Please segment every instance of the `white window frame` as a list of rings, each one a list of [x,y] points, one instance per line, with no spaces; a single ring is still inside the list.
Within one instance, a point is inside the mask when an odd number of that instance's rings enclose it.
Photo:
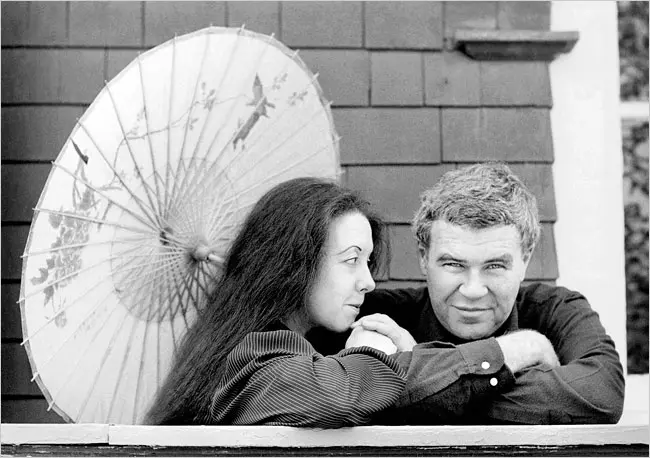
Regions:
[[[614,340],[627,375],[625,250],[624,245],[623,165],[621,122],[622,117],[648,117],[648,104],[641,102],[620,103],[620,88],[617,10],[616,2],[579,1],[553,1],[551,11],[551,30],[578,30],[580,38],[572,51],[556,59],[550,66],[554,105],[551,111],[554,153],[553,175],[558,220],[554,226],[559,274],[557,284],[582,292],[598,313],[608,333]],[[648,374],[626,376],[626,401],[622,422],[648,423]]]

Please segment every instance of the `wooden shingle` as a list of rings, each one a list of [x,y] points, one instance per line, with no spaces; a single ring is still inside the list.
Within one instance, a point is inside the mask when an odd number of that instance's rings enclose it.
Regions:
[[[552,100],[550,78],[548,66],[545,62],[505,62],[494,61],[480,63],[480,100],[482,106],[521,106],[552,107]]]
[[[3,46],[20,45],[42,46],[63,45],[68,43],[67,15],[67,2],[54,2],[36,1],[24,2],[2,2],[1,8],[1,40]]]
[[[333,106],[367,106],[369,102],[370,68],[370,60],[369,53],[365,50],[341,50],[337,49],[325,50],[306,49],[299,54],[311,72],[318,75],[318,79],[326,99],[332,102]]]
[[[363,193],[389,222],[406,224],[410,222],[419,206],[421,193],[435,184],[446,171],[456,167],[451,164],[425,166],[421,165],[385,166],[352,166],[346,167],[346,185]]]
[[[281,3],[281,37],[284,43],[290,47],[345,48],[354,48],[362,46],[363,38],[363,24],[362,3],[354,1],[338,2],[315,2],[294,1]]]
[[[3,396],[7,394],[26,396],[43,395],[36,382],[31,382],[32,372],[25,348],[18,343],[2,343],[1,359],[3,368],[11,368],[11,370],[2,369],[1,374],[1,388]]]
[[[280,3],[273,1],[244,1],[240,2],[227,2],[226,23],[228,27],[238,27],[243,26],[247,29],[259,33],[270,35],[272,34],[279,39],[280,27],[279,23],[280,13]]]
[[[3,398],[2,403],[2,423],[65,423],[65,420],[61,417],[53,410],[47,410],[48,404],[44,398],[28,399],[7,399]]]
[[[78,118],[82,115],[84,111],[82,107],[65,105],[54,105],[50,106],[8,106],[2,107],[2,159],[16,161],[50,161],[56,158],[70,133],[74,127]]]
[[[370,49],[376,48],[385,49],[441,49],[443,42],[443,15],[442,2],[431,1],[421,2],[405,2],[389,1],[385,2],[371,1],[365,3],[365,46]]]
[[[473,60],[458,52],[444,52],[440,53],[424,53],[425,97],[425,105],[442,106],[480,106],[481,95],[480,63]]]
[[[89,104],[99,92],[104,82],[104,66],[105,52],[101,49],[4,49],[2,53],[2,103],[42,103]]]
[[[1,185],[2,193],[2,206],[1,213],[3,222],[21,222],[30,223],[32,219],[33,213],[32,209],[36,206],[42,190],[52,167],[50,164],[4,164],[1,171],[2,181]]]
[[[333,110],[334,122],[341,139],[341,160],[343,164],[407,164],[411,163],[430,164],[440,162],[440,131],[439,110],[434,108],[409,109],[405,108],[375,108],[361,109],[346,108]]]
[[[151,47],[162,43],[177,36],[210,26],[222,26],[226,25],[225,10],[225,2],[195,1],[185,3],[179,2],[153,1],[144,3],[144,46]]]
[[[376,106],[422,106],[424,101],[423,88],[422,54],[413,52],[372,52],[371,57],[371,105]]]
[[[514,162],[552,162],[553,158],[550,114],[548,109],[522,108],[487,108],[469,109],[459,108],[445,108],[441,110],[442,124],[443,162],[475,162],[492,160]]]
[[[2,255],[1,262],[1,266],[2,280],[20,280],[22,271],[22,256],[25,250],[29,229],[29,225],[25,224],[21,225],[16,225],[2,226],[1,231],[2,242],[0,250]]]
[[[551,1],[498,1],[498,29],[550,30]]]
[[[142,46],[142,3],[136,2],[105,1],[107,2],[69,2],[69,17],[70,26],[69,34],[69,44],[76,46],[128,46],[137,47]]]
[[[0,321],[1,327],[1,334],[3,339],[13,339],[15,340],[22,339],[22,326],[20,306],[17,302],[20,294],[20,284],[16,283],[2,284],[0,310],[1,308],[1,317]]]

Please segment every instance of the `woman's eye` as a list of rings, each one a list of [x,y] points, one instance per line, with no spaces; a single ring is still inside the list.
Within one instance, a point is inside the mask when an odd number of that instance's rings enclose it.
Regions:
[[[353,265],[356,264],[358,261],[359,257],[354,257],[352,258],[347,259],[343,262],[347,262],[345,263]]]

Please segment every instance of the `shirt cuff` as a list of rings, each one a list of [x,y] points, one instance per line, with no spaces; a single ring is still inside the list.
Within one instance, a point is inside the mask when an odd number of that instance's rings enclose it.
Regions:
[[[485,394],[502,392],[511,388],[515,382],[515,378],[511,371],[505,364],[504,356],[500,346],[494,337],[459,345],[457,346],[466,364],[467,374],[471,374],[477,376],[472,378],[473,391],[477,394],[483,395]]]

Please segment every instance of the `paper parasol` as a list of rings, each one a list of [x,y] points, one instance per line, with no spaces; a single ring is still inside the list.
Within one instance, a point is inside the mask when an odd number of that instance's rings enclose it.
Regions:
[[[236,229],[259,197],[277,183],[299,176],[339,177],[338,142],[329,107],[316,80],[296,54],[271,37],[239,29],[210,27],[169,41],[139,56],[105,86],[78,122],[58,156],[37,205],[25,251],[21,290],[24,343],[36,380],[53,409],[70,422],[139,423],[168,370],[176,347],[210,294]]]

